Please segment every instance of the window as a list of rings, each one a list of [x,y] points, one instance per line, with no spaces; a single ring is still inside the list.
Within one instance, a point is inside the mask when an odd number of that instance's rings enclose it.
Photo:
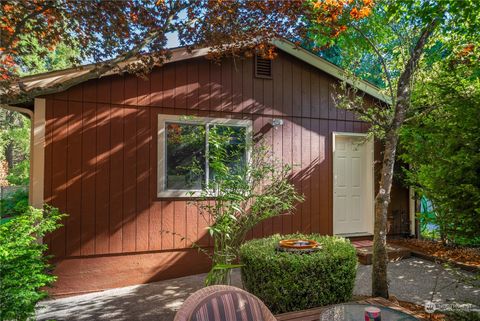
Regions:
[[[159,115],[158,120],[158,197],[183,197],[194,196],[194,192],[199,191],[215,178],[215,164],[209,164],[209,154],[215,152],[213,148],[215,144],[214,137],[218,137],[218,134],[231,136],[226,152],[224,164],[230,167],[247,162],[248,150],[244,147],[251,138],[251,120],[224,119],[220,118],[203,118],[179,116]]]

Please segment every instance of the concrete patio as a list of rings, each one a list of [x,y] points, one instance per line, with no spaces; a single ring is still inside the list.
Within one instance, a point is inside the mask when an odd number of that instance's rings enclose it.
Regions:
[[[60,299],[43,301],[37,308],[37,320],[130,320],[142,320],[171,321],[184,300],[192,293],[203,286],[204,275],[196,275],[143,285],[132,286]],[[480,281],[475,282],[475,286],[466,284],[459,280],[456,272],[447,270],[442,266],[425,260],[411,258],[389,264],[390,293],[399,299],[421,304],[432,299],[432,292],[437,289],[432,301],[440,303],[468,303],[480,306]],[[359,265],[357,272],[357,276],[354,295],[369,295],[371,278],[370,279],[371,266]],[[240,273],[236,270],[231,281],[236,286],[241,286]],[[468,273],[461,273],[462,276],[473,276]]]

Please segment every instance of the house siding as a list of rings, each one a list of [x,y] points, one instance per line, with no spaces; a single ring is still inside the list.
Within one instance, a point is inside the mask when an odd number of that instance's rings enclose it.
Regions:
[[[292,179],[298,190],[306,196],[305,202],[298,205],[295,215],[280,216],[261,223],[249,233],[249,237],[259,237],[271,234],[296,232],[332,234],[332,162],[331,147],[333,131],[364,133],[369,125],[360,121],[352,113],[335,108],[331,96],[335,79],[281,51],[274,61],[272,79],[254,78],[253,59],[227,59],[217,64],[201,58],[172,63],[153,70],[145,79],[130,75],[112,76],[86,82],[63,92],[46,97],[45,200],[69,214],[62,228],[45,238],[57,265],[56,272],[60,277],[53,294],[77,293],[168,278],[205,271],[209,261],[191,249],[192,241],[205,247],[213,244],[205,229],[208,224],[184,198],[157,198],[157,130],[158,114],[189,115],[229,118],[252,119],[255,140],[263,138],[271,146],[276,157],[294,166]],[[401,198],[406,192],[406,202],[394,202],[396,207],[408,209],[408,192],[398,189]],[[274,129],[270,124],[272,118],[283,118],[284,125]]]

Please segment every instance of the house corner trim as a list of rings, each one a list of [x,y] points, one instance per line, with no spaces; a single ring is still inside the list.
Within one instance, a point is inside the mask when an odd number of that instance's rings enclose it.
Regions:
[[[45,116],[46,112],[46,100],[43,98],[35,98],[34,103],[34,111],[32,121],[32,134],[31,157],[31,166],[30,189],[30,203],[33,207],[40,208],[43,206],[44,200],[44,185],[45,139],[45,134],[46,120]]]

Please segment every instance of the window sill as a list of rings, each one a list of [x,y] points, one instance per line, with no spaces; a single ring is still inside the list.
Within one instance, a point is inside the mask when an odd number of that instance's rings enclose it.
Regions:
[[[201,191],[178,190],[177,190],[172,190],[168,191],[162,191],[157,193],[157,197],[161,199],[164,198],[197,198],[201,196]]]

